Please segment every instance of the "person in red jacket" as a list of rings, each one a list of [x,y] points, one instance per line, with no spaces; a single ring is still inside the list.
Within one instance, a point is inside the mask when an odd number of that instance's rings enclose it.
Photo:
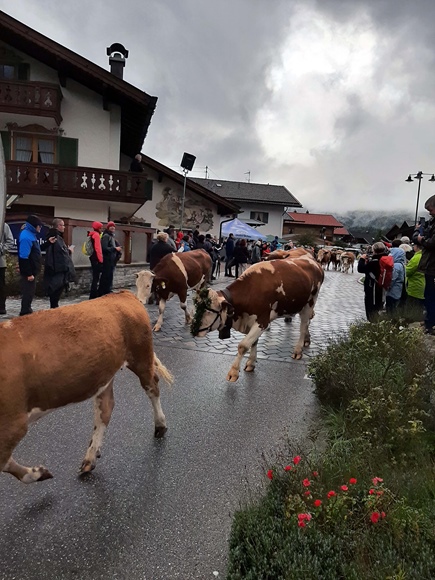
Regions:
[[[103,256],[101,242],[101,232],[103,225],[101,222],[95,221],[92,224],[92,230],[87,235],[91,237],[94,250],[89,258],[90,260],[92,271],[92,280],[89,300],[90,299],[98,298],[98,289],[103,268]]]

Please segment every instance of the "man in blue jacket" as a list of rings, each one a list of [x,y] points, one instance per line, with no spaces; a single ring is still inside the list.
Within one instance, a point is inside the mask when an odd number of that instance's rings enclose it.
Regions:
[[[41,220],[36,215],[29,215],[19,237],[18,248],[19,267],[21,279],[22,298],[20,316],[33,313],[31,306],[35,294],[36,284],[36,277],[39,273],[41,269],[41,252],[39,242],[36,234],[40,232],[43,224]]]

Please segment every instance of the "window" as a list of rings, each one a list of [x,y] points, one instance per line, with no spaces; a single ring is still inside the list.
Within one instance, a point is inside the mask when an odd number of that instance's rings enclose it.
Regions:
[[[32,162],[46,164],[51,164],[55,163],[55,139],[33,135],[21,135],[16,133],[13,138],[14,144],[14,158],[16,161],[27,162]]]
[[[0,67],[0,79],[7,80],[12,80],[17,78],[17,71],[16,66],[12,65],[7,65],[1,64]]]
[[[260,221],[266,224],[268,223],[268,219],[269,213],[267,212],[263,212],[251,211],[250,214],[250,219]]]

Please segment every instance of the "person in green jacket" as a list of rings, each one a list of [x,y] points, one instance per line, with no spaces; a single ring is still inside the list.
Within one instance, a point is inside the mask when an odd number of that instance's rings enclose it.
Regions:
[[[413,248],[415,253],[408,263],[405,267],[407,287],[406,286],[407,296],[407,304],[422,314],[424,310],[424,301],[425,279],[424,273],[418,270],[422,254],[422,247],[418,244],[414,243]]]

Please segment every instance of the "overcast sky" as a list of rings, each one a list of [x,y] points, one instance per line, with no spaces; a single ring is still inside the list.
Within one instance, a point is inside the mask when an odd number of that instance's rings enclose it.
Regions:
[[[435,0],[131,0],[76,0],[72,3],[55,0],[0,0],[1,9],[33,28],[105,68],[109,67],[105,48],[114,42],[122,42],[130,52],[123,78],[159,100],[142,152],[177,170],[184,150],[197,156],[193,177],[204,177],[208,165],[210,178],[246,181],[248,171],[252,182],[285,185],[311,212],[367,209],[415,211],[417,184],[403,181],[412,171],[435,172]],[[422,182],[421,201],[435,193],[435,184]]]

